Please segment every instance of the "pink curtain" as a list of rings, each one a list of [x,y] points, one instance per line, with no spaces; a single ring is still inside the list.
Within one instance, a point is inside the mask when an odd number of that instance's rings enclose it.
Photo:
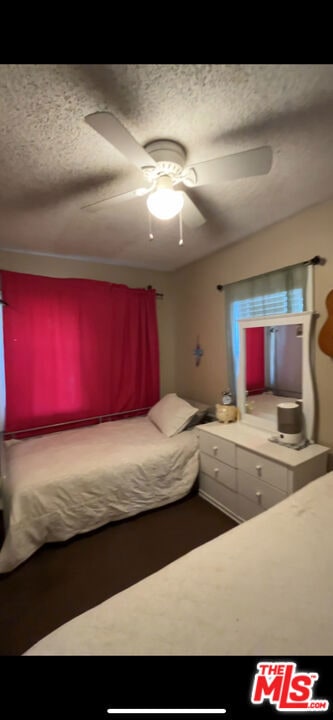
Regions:
[[[255,328],[246,328],[246,388],[249,393],[263,392],[265,388],[265,372],[264,349],[264,327],[259,327]]]
[[[54,278],[2,271],[2,286],[3,298],[9,304],[4,310],[4,340],[6,395],[6,431],[10,431],[151,406],[159,399],[159,356],[155,290],[129,289],[125,286],[90,280]]]

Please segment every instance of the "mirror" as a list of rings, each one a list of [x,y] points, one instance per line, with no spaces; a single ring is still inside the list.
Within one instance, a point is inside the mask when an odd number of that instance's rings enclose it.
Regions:
[[[305,437],[309,440],[313,440],[314,410],[314,393],[310,362],[310,334],[312,313],[304,313],[275,316],[239,321],[240,339],[240,355],[239,374],[237,384],[237,400],[241,415],[241,421],[271,431],[277,431],[277,407],[279,403],[296,401],[302,404],[304,432]]]

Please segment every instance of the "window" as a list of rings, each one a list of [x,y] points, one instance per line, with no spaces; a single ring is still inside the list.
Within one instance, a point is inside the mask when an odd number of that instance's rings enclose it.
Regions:
[[[288,292],[284,291],[260,296],[234,302],[235,308],[235,313],[239,319],[251,318],[261,316],[268,316],[278,314],[303,312],[304,306],[303,290],[300,288],[296,288]]]

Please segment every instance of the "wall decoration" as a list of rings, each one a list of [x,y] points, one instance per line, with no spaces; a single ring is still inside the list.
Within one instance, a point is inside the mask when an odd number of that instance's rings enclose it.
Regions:
[[[318,344],[320,348],[323,352],[333,358],[333,289],[328,294],[326,300],[326,305],[327,309],[328,317],[325,322],[320,331],[318,338]]]
[[[203,357],[204,352],[200,345],[199,336],[197,338],[196,346],[193,352],[194,355],[196,359],[195,361],[195,365],[198,366],[199,366],[201,359],[202,355]]]

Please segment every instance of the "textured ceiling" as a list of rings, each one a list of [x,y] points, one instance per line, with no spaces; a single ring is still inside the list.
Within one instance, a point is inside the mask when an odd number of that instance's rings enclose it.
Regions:
[[[333,196],[333,65],[0,65],[0,248],[96,258],[120,264],[164,270],[173,270],[303,209]],[[208,221],[198,229],[184,228],[184,246],[178,247],[178,221],[155,222],[155,241],[148,241],[148,224],[145,198],[139,198],[110,207],[97,214],[89,214],[82,206],[140,186],[141,173],[109,143],[84,122],[85,115],[103,110],[113,113],[141,145],[162,137],[178,141],[186,148],[188,165],[263,145],[272,145],[273,165],[268,175],[225,182],[193,189],[190,194]]]

